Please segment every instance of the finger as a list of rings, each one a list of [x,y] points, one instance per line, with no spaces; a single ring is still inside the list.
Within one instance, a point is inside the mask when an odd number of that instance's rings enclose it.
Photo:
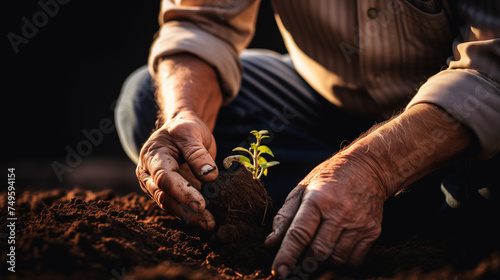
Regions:
[[[379,237],[377,236],[373,236],[371,237],[365,238],[359,241],[354,248],[350,257],[347,263],[351,265],[356,267],[361,265],[363,262],[368,252],[377,238]]]
[[[188,225],[200,230],[210,231],[215,228],[215,220],[212,214],[207,210],[200,213],[194,211],[190,208],[167,195],[165,195],[163,202],[164,209],[168,212],[173,214],[182,220]]]
[[[358,233],[354,231],[349,231],[351,232],[346,232],[342,233],[338,239],[338,241],[333,248],[332,252],[329,259],[332,264],[336,266],[341,266],[345,264],[349,259],[354,248],[361,238]]]
[[[298,211],[286,233],[280,248],[275,257],[272,267],[272,271],[273,275],[279,274],[280,277],[285,278],[289,273],[306,247],[312,239],[320,223],[320,216],[319,208],[313,204],[305,200],[300,206]]]
[[[190,207],[194,211],[200,213],[205,210],[206,204],[205,200],[201,193],[177,172],[169,172],[171,173],[166,173],[162,176],[158,176],[157,178],[156,184],[162,189],[170,196],[178,202],[185,205]]]
[[[218,176],[218,172],[217,167],[214,160],[207,149],[202,144],[202,143],[193,139],[187,140],[179,140],[177,144],[184,158],[188,164],[192,172],[200,181],[205,182],[211,182],[215,180]],[[211,143],[207,146],[210,147]]]
[[[277,246],[281,241],[285,235],[287,230],[299,208],[300,204],[302,200],[302,196],[306,186],[299,185],[290,192],[285,201],[284,204],[273,219],[273,230],[268,236],[265,241],[265,246],[268,248],[272,248]]]
[[[160,208],[164,209],[163,205],[163,201],[165,194],[161,189],[156,186],[152,180],[150,176],[139,175],[139,180],[142,190],[147,194],[158,204]],[[143,174],[145,173],[140,173]]]
[[[201,213],[196,212],[192,209],[181,203],[176,200],[168,195],[159,188],[153,183],[151,178],[146,178],[145,180],[141,181],[141,185],[143,188],[162,209],[175,216],[183,220],[188,224],[198,229],[201,229],[207,231],[211,231],[215,226],[215,220],[212,214],[207,210],[205,210]]]
[[[332,220],[327,220],[322,222],[307,251],[306,257],[311,257],[318,262],[318,264],[322,263],[327,260],[331,256],[333,249],[342,233],[342,228],[338,227]]]
[[[201,190],[202,183],[192,172],[188,164],[186,163],[182,163],[179,167],[179,172],[183,178],[184,178],[194,187],[198,190]]]
[[[196,225],[200,228],[206,231],[211,231],[215,228],[216,224],[216,222],[214,216],[207,210],[206,210],[200,214],[201,216]]]
[[[179,202],[190,207],[193,210],[200,213],[204,211],[205,207],[205,201],[201,193],[182,176],[179,173],[179,166],[177,162],[173,157],[166,153],[166,148],[159,148],[157,152],[148,158],[148,167],[151,179],[155,185],[167,194]],[[147,180],[148,174],[144,175],[143,171],[143,180]],[[155,191],[154,186],[149,187]]]

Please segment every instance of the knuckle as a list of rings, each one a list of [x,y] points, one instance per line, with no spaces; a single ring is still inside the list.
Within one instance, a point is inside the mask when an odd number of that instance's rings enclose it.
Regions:
[[[343,257],[338,255],[336,251],[335,254],[332,254],[329,259],[332,264],[342,266],[340,265],[344,265],[346,262],[346,258]]]
[[[159,132],[156,132],[152,134],[146,142],[145,142],[140,151],[140,158],[143,159],[146,155],[150,153],[152,146],[153,148],[156,144],[156,140],[158,133]]]
[[[186,161],[190,162],[202,157],[209,153],[206,150],[206,149],[200,146],[196,145],[188,145],[184,147],[183,151]]]
[[[165,147],[165,145],[157,142],[158,141],[153,141],[143,148],[144,150],[144,152],[142,158],[145,165],[151,165],[153,160],[155,160],[158,154],[160,149]]]
[[[346,263],[350,256],[353,248],[351,247],[352,245],[351,243],[341,242],[335,244],[331,254],[331,257],[335,263],[340,264],[342,265]]]
[[[366,235],[369,237],[378,238],[380,235],[382,231],[382,229],[381,224],[374,221],[370,223],[369,223],[366,229]]]
[[[382,229],[381,225],[376,225],[371,231],[372,235],[376,238],[378,238],[380,235],[382,231]]]
[[[342,207],[340,203],[332,199],[329,195],[324,192],[314,191],[310,192],[310,190],[304,197],[302,204],[310,209],[310,211],[316,215],[321,215],[322,213],[326,213],[334,210],[341,216],[343,216],[344,212],[348,212],[348,208]]]
[[[307,189],[307,191],[304,195],[304,198],[308,200],[309,201],[319,203],[328,202],[329,196],[324,193],[323,191],[311,190],[311,186],[316,186],[314,185],[309,185]]]
[[[197,128],[195,124],[192,120],[182,119],[177,119],[168,123],[167,131],[172,137],[177,138],[183,138],[187,135],[196,130]]]
[[[160,189],[156,189],[152,195],[153,200],[159,204],[163,204],[163,201],[161,201],[161,196],[160,198],[161,192],[161,190]]]
[[[331,256],[332,250],[333,248],[330,247],[322,241],[316,241],[311,245],[311,249],[313,254],[315,258],[321,261],[323,261],[327,259],[330,254]]]
[[[288,236],[289,240],[290,240],[294,242],[298,245],[302,247],[304,247],[308,244],[312,237],[309,233],[308,231],[301,227],[290,227],[288,230],[286,235]]]
[[[156,186],[166,186],[166,175],[164,170],[162,169],[160,169],[154,174],[153,181],[154,182]]]
[[[305,198],[303,202],[301,203],[301,207],[303,207],[307,210],[309,217],[331,217],[332,209],[332,208],[331,204],[325,203],[323,202],[325,201],[316,200],[308,198]]]

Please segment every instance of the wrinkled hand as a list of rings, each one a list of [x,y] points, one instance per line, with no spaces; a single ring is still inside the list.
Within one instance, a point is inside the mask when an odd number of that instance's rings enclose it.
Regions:
[[[328,260],[335,265],[341,265],[347,263],[354,265],[360,265],[372,244],[380,236],[383,205],[386,195],[374,173],[366,164],[354,158],[343,156],[338,154],[316,167],[288,196],[283,206],[274,218],[273,225],[273,232],[266,238],[266,247],[275,247],[282,241],[281,246],[275,258],[272,268],[273,275],[285,278],[292,271],[296,274],[311,273],[322,263]],[[303,261],[294,266],[304,251]]]
[[[215,227],[215,221],[211,213],[205,209],[205,201],[200,191],[202,183],[214,181],[218,174],[217,168],[214,160],[216,152],[216,146],[214,138],[208,127],[194,114],[187,112],[183,112],[166,122],[163,126],[153,133],[141,149],[139,161],[136,171],[141,187],[164,210],[184,220],[191,225],[209,231]]]

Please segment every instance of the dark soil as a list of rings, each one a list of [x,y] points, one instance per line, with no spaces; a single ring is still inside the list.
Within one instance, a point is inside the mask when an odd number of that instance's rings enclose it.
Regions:
[[[151,199],[140,193],[120,195],[111,190],[96,192],[80,189],[26,190],[16,194],[16,273],[8,272],[6,250],[2,250],[0,278],[12,279],[271,279],[270,266],[275,252],[264,248],[262,244],[269,229],[269,221],[261,225],[265,207],[266,196],[261,184],[250,201],[241,200],[254,190],[238,181],[238,189],[216,185],[221,193],[209,201],[209,208],[217,216],[220,223],[215,239],[200,236],[186,228],[185,223],[164,213]],[[456,279],[500,279],[500,243],[498,239],[456,239],[434,238],[416,235],[391,242],[381,239],[374,245],[362,267],[337,269],[325,266],[311,273],[299,272],[297,280],[307,275],[317,279]],[[0,210],[2,217],[7,217],[6,192],[0,195]],[[230,173],[216,184],[233,180],[236,173]],[[6,231],[7,220],[2,219],[2,231]],[[247,224],[240,223],[242,215],[248,218]],[[272,217],[269,199],[267,217]],[[6,247],[6,240],[2,237],[2,248]]]
[[[234,162],[230,169],[222,173],[214,183],[204,186],[203,194],[206,194],[207,208],[213,215],[219,226],[216,230],[216,239],[227,247],[234,248],[239,250],[245,243],[251,243],[260,246],[270,228],[265,226],[269,218],[273,203],[271,198],[260,181],[252,179],[252,174],[237,162]]]

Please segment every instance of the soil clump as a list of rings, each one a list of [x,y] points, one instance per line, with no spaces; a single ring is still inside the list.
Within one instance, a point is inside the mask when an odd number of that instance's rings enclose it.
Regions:
[[[226,245],[232,247],[240,248],[241,243],[262,243],[266,235],[270,230],[269,214],[273,206],[273,202],[260,180],[253,179],[252,174],[238,162],[234,161],[232,166],[226,171],[222,171],[218,179],[214,182],[204,186],[204,194],[210,194],[207,200],[207,208],[214,216],[218,224],[215,235],[217,240]]]

